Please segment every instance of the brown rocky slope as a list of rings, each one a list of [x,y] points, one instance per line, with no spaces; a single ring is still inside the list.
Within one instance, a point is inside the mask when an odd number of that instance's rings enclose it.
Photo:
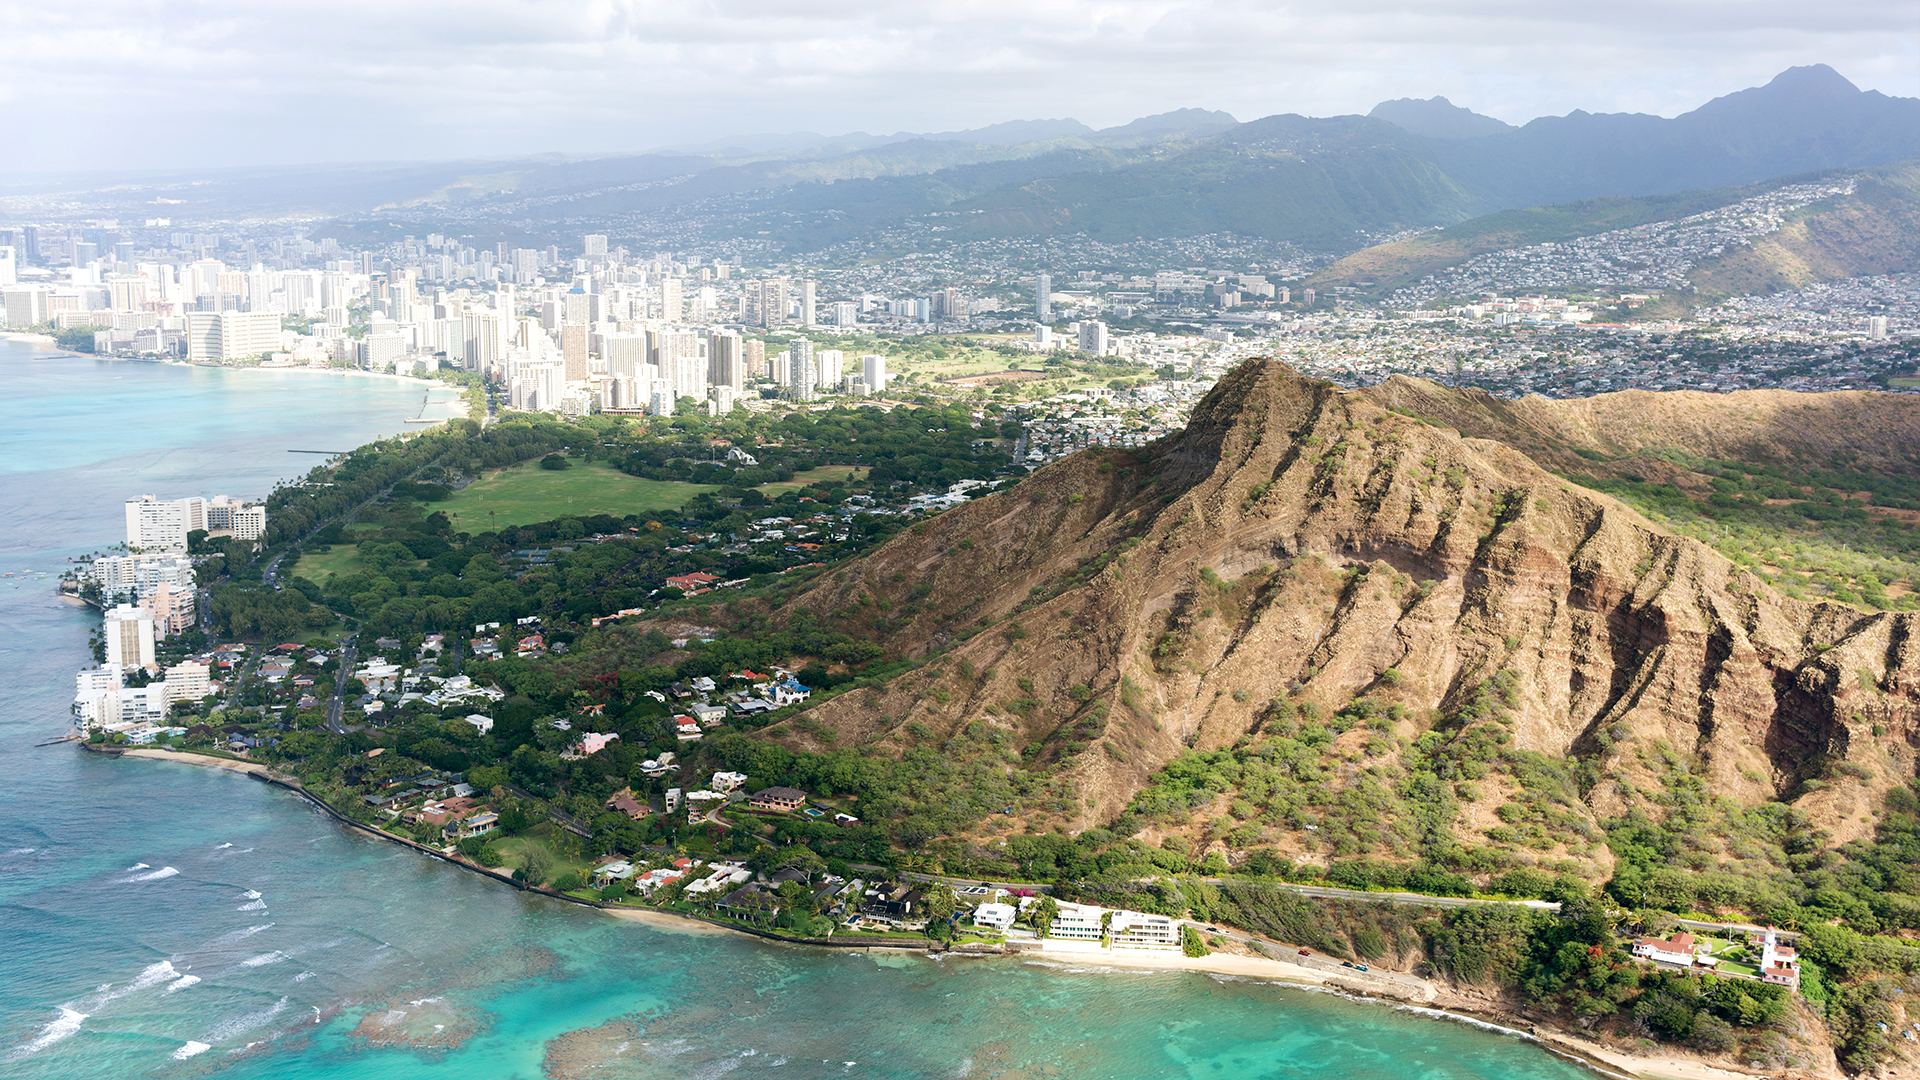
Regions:
[[[1914,774],[1920,738],[1920,619],[1786,599],[1698,542],[1665,534],[1617,502],[1559,479],[1510,446],[1424,423],[1266,360],[1236,367],[1198,407],[1186,431],[1138,452],[1088,451],[1040,470],[1013,489],[940,514],[835,572],[798,600],[835,626],[935,661],[877,690],[835,698],[770,734],[802,746],[877,744],[882,750],[975,724],[1002,731],[1070,774],[1082,797],[1049,823],[1078,829],[1110,821],[1181,747],[1224,748],[1257,728],[1270,701],[1312,701],[1332,710],[1362,693],[1407,706],[1392,735],[1410,740],[1500,671],[1517,682],[1512,739],[1521,748],[1600,761],[1604,779],[1586,791],[1583,815],[1613,817],[1656,782],[1636,748],[1663,744],[1740,802],[1792,799],[1843,840],[1870,830],[1869,799]],[[1465,819],[1482,822],[1503,796],[1493,784]]]

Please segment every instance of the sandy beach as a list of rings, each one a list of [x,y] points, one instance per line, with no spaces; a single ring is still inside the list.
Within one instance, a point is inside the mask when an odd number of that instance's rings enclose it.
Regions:
[[[1249,978],[1271,979],[1322,986],[1328,982],[1325,974],[1305,966],[1273,959],[1218,952],[1204,957],[1188,957],[1178,953],[1119,950],[1082,950],[1050,949],[1044,948],[1019,954],[1027,961],[1071,966],[1112,967],[1191,971]]]
[[[606,914],[617,918],[638,922],[658,930],[693,935],[722,935],[736,933],[730,929],[672,913],[628,907],[603,907],[598,909]]]
[[[135,748],[124,751],[121,756],[173,761],[204,767],[217,768],[236,772],[263,775],[269,771],[264,764],[154,748]]]

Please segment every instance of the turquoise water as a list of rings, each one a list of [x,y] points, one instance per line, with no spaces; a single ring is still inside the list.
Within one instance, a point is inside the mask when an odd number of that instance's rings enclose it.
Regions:
[[[158,762],[114,761],[35,743],[60,733],[92,616],[52,598],[50,578],[0,579],[0,1015],[0,1076],[30,1078],[234,1076],[283,1078],[792,1077],[936,1078],[1339,1077],[1343,1080],[1563,1080],[1590,1075],[1517,1038],[1295,988],[1188,974],[806,950],[680,927],[657,928],[518,893],[430,859],[344,831],[294,798],[239,775]],[[66,557],[115,542],[121,499],[136,492],[256,495],[311,463],[286,449],[340,449],[399,429],[420,410],[421,390],[398,383],[159,367],[54,356],[0,340],[0,373],[13,391],[0,405],[0,571],[56,573]]]

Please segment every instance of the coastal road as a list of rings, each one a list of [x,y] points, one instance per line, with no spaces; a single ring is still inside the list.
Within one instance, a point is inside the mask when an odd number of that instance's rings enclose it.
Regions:
[[[356,652],[357,635],[351,633],[344,640],[338,669],[335,676],[333,693],[329,701],[326,726],[333,734],[345,734],[345,729],[343,720],[345,684],[353,675]]]
[[[1051,893],[1054,885],[1042,883],[1015,883],[986,881],[978,878],[966,878],[925,874],[917,872],[901,871],[896,874],[900,879],[924,882],[944,882],[956,888],[975,888],[983,886],[1011,891],[1024,890],[1039,894]],[[852,869],[870,873],[887,872],[886,868],[872,865],[849,863]]]
[[[1423,906],[1454,908],[1490,903],[1514,904],[1539,910],[1558,912],[1560,903],[1540,900],[1526,900],[1508,901],[1453,897],[1432,896],[1405,892],[1376,892],[1278,882],[1268,883],[1272,887],[1289,891],[1308,897],[1326,899],[1341,899]],[[1206,878],[1207,883],[1219,885],[1224,879]]]

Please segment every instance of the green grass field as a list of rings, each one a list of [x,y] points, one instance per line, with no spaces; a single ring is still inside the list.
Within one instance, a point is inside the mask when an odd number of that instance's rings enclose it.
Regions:
[[[696,495],[718,489],[711,486],[636,478],[601,462],[575,463],[570,469],[556,471],[540,469],[532,462],[487,475],[443,502],[426,505],[425,510],[446,512],[456,531],[473,533],[579,515],[604,514],[619,516],[650,510],[676,509]]]
[[[820,482],[836,479],[846,479],[858,473],[860,467],[845,465],[822,465],[803,473],[796,473],[792,481],[781,483],[769,483],[761,486],[760,490],[773,497],[787,490],[798,490]]]

